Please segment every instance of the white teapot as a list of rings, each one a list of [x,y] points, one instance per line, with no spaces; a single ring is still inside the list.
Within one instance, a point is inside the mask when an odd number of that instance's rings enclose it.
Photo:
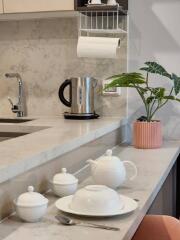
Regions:
[[[129,161],[121,161],[118,157],[114,156],[112,156],[112,149],[111,151],[110,149],[106,151],[106,155],[101,157],[96,161],[92,160],[88,160],[91,166],[91,174],[96,184],[105,185],[111,188],[116,188],[122,185],[126,179],[126,171],[125,164],[128,164],[132,166],[134,170],[134,174],[128,180],[132,180],[136,178],[137,174],[137,168],[135,164],[133,162]]]

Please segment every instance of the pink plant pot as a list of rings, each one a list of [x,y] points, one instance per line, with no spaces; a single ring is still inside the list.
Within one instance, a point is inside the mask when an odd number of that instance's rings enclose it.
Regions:
[[[160,121],[144,122],[136,121],[133,126],[133,144],[135,148],[146,149],[160,148],[162,145],[162,128],[161,123]]]

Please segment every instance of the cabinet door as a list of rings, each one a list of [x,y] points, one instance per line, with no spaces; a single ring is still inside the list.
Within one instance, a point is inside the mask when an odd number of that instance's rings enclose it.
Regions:
[[[0,14],[3,13],[3,7],[2,0],[0,0]]]
[[[7,13],[16,13],[35,12],[42,12],[53,11],[74,10],[74,0],[4,0],[4,12]]]

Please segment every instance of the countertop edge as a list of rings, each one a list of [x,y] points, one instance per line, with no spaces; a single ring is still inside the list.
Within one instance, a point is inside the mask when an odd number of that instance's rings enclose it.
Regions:
[[[180,153],[180,146],[176,148],[178,149],[177,150],[175,154],[172,159],[172,160],[169,165],[162,177],[160,181],[150,195],[149,199],[148,200],[144,206],[141,210],[141,214],[138,217],[134,223],[133,221],[131,228],[131,232],[127,232],[127,233],[124,238],[124,240],[127,239],[131,239],[134,235],[134,234],[138,228],[141,222],[147,213],[152,204],[156,197],[163,185],[176,161]],[[173,141],[168,141],[171,142],[175,142]],[[132,228],[134,229],[132,232]],[[167,140],[166,142],[168,142]]]
[[[93,130],[87,134],[84,135],[79,137],[75,138],[67,143],[63,144],[61,144],[55,147],[39,153],[31,157],[23,158],[25,159],[20,159],[17,163],[6,166],[5,167],[0,169],[0,183],[2,183],[9,180],[30,170],[34,168],[42,165],[73,150],[77,149],[83,145],[84,145],[101,137],[127,124],[127,122],[126,118],[120,118],[118,121],[116,118],[116,120],[100,128]]]
[[[139,205],[139,209],[123,220],[125,218],[118,218],[120,219],[113,218],[107,222],[102,219],[102,224],[109,224],[113,226],[121,226],[122,228],[120,235],[112,235],[112,239],[130,240],[133,236],[157,195],[159,191],[164,183],[172,168],[175,163],[177,158],[180,153],[180,149],[179,142],[169,142],[164,142],[164,146],[159,150],[162,157],[165,156],[165,161],[163,165],[159,165],[158,171],[152,172],[158,181],[152,180],[150,186],[144,189],[141,189],[141,185],[136,188],[136,183],[128,186],[133,190],[129,192],[128,188],[124,188],[123,195],[126,191],[127,196],[132,198],[136,197],[140,200]],[[37,233],[36,229],[46,226],[46,224],[50,224],[53,230],[49,232],[49,236],[53,236],[54,232],[59,232],[60,228],[62,232],[62,236],[66,236],[64,239],[69,239],[65,233],[65,229],[60,225],[56,226],[56,222],[52,221],[57,210],[54,206],[54,202],[57,200],[55,196],[50,194],[49,196],[52,201],[49,207],[49,211],[43,222],[37,223],[37,228],[34,228],[34,233],[30,233],[32,238]],[[11,235],[7,235],[7,239],[15,239],[18,234],[24,234],[24,231],[28,233],[29,229],[28,224],[16,223],[17,219],[13,217],[2,222],[2,228],[7,227],[11,224],[10,231]],[[125,146],[121,145],[116,148],[120,148],[118,151],[118,157],[121,153],[122,159],[125,158],[127,153],[132,157],[136,164],[139,162],[138,166],[142,166],[141,160],[145,159],[139,159],[140,156],[143,156],[144,151],[135,149],[130,146]],[[157,150],[151,150],[147,150],[150,155],[152,151],[152,160],[157,160],[156,153]],[[92,229],[90,234],[93,234],[93,237],[98,236],[105,236],[103,232],[94,232]],[[87,179],[87,181],[85,180],[81,187],[90,183],[92,181]],[[150,160],[151,156],[145,162],[145,170],[149,169],[146,162]],[[170,155],[166,156],[167,151],[169,151],[168,148],[170,149]],[[144,196],[142,191],[144,191],[145,196],[141,200],[141,196]],[[70,234],[73,233],[74,229],[70,229]],[[84,235],[85,236],[86,232],[85,230],[82,230]],[[19,228],[14,230],[14,226]],[[141,177],[146,177],[146,175],[142,175]],[[104,239],[108,239],[108,236],[104,238]]]

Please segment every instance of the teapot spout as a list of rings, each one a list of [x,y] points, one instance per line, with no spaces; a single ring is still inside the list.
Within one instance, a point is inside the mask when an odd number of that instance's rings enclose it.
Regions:
[[[86,163],[89,163],[91,165],[97,165],[97,161],[95,161],[91,159],[90,159],[86,161],[88,162]]]

